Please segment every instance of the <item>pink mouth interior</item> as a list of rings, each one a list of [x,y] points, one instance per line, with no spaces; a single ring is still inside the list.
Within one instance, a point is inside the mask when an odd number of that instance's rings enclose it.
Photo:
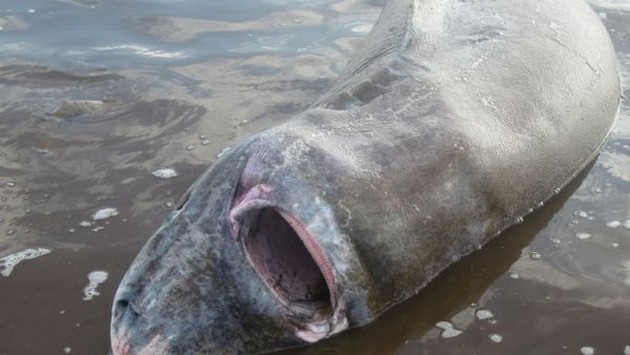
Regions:
[[[301,315],[314,320],[329,316],[332,312],[331,295],[326,276],[331,278],[332,274],[328,267],[321,268],[319,264],[327,264],[327,261],[314,241],[297,220],[271,207],[265,207],[260,209],[250,210],[247,216],[247,228],[243,230],[241,236],[245,252],[252,265],[269,288],[280,301],[297,315]],[[321,269],[330,274],[325,276]]]

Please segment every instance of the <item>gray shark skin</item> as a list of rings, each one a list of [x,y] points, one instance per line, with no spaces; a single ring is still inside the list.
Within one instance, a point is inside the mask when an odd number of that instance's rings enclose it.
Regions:
[[[391,307],[417,293],[443,269],[517,222],[560,190],[597,155],[619,111],[620,84],[618,68],[611,42],[597,15],[581,0],[497,0],[493,1],[393,0],[386,5],[361,54],[351,60],[334,87],[309,109],[288,122],[255,135],[233,148],[192,185],[184,202],[145,245],[123,279],[114,300],[111,330],[113,354],[259,353],[318,341],[351,327],[363,326]]]

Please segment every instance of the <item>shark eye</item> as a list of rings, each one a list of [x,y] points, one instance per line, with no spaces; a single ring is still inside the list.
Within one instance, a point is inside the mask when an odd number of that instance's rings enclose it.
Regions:
[[[332,311],[329,289],[322,271],[309,252],[298,234],[279,212],[269,206],[261,209],[250,210],[244,222],[248,225],[244,229],[243,242],[244,250],[253,267],[276,297],[293,312],[312,319],[330,315]]]

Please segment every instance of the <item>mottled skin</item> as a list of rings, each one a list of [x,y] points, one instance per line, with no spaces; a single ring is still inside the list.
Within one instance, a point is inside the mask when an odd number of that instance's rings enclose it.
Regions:
[[[187,200],[145,245],[122,282],[115,298],[112,321],[112,346],[114,353],[258,353],[316,341],[349,327],[366,324],[393,305],[413,295],[450,264],[474,250],[530,212],[564,186],[597,154],[616,116],[621,89],[614,51],[603,25],[589,7],[580,0],[498,0],[494,1],[394,0],[387,5],[360,55],[351,60],[338,82],[317,104],[287,123],[253,136],[231,150],[192,185]]]

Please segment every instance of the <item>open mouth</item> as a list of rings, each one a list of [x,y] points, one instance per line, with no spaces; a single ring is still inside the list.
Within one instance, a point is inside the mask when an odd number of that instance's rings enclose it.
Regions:
[[[288,212],[272,205],[269,201],[253,191],[260,191],[264,188],[254,188],[237,200],[230,213],[231,229],[241,242],[243,250],[249,262],[274,296],[289,312],[290,321],[296,326],[297,335],[305,341],[316,341],[337,331],[339,323],[335,314],[337,307],[337,289],[332,265],[315,239],[300,220]]]
[[[297,232],[285,218],[275,208],[268,207],[250,211],[245,235],[241,235],[244,250],[250,262],[269,288],[280,301],[297,315],[316,320],[327,317],[332,313],[331,292],[327,284],[325,276]]]

